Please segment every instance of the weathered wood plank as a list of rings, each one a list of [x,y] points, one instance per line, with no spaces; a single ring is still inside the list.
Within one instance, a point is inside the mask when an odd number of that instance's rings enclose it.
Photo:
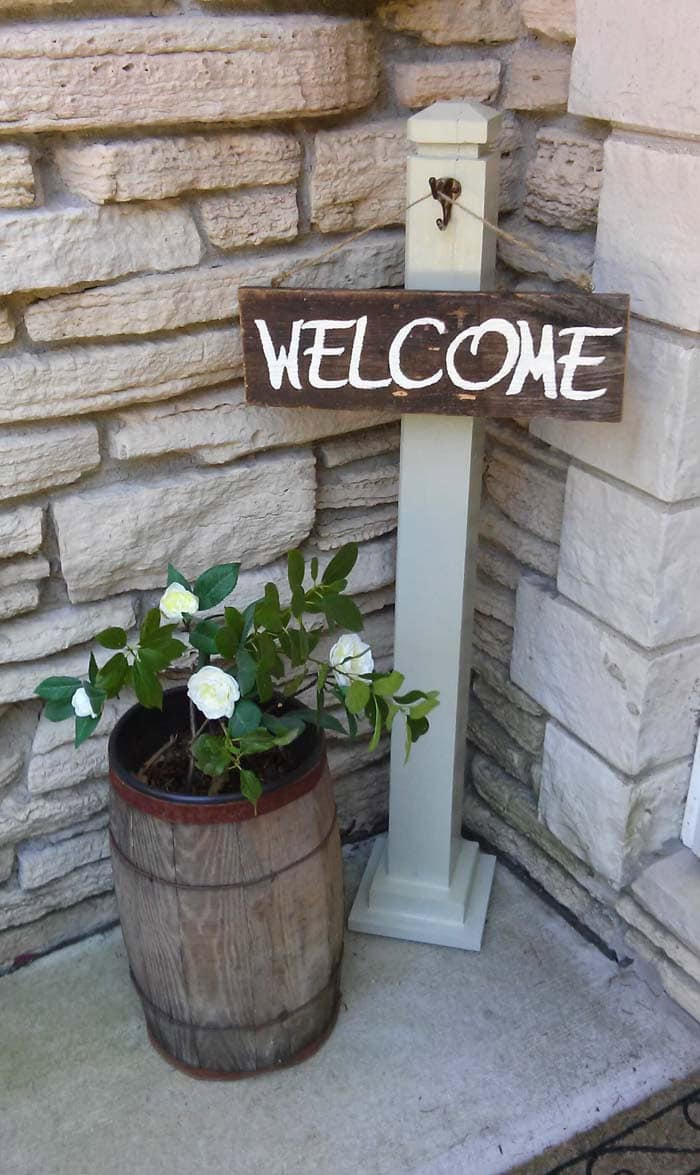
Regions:
[[[437,293],[425,291],[285,290],[241,288],[239,296],[248,402],[260,404],[358,410],[385,408],[393,411],[484,416],[564,416],[570,419],[613,421],[621,418],[629,303],[627,295],[569,293]]]

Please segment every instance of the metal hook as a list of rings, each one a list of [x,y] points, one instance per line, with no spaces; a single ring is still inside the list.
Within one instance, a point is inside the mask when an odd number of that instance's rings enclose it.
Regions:
[[[440,231],[444,231],[448,226],[453,206],[452,202],[458,199],[462,191],[460,182],[454,178],[446,177],[436,178],[430,176],[429,181],[432,197],[439,201],[442,208],[443,216],[436,219],[436,225]]]

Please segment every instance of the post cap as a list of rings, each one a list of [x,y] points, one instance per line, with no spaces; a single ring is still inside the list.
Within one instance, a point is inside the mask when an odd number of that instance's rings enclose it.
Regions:
[[[443,101],[435,103],[407,119],[407,132],[409,141],[416,143],[453,145],[462,144],[486,144],[494,142],[501,129],[503,114],[477,101]]]

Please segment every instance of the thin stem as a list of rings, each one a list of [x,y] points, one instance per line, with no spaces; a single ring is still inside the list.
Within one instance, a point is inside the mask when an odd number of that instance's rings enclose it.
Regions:
[[[188,786],[191,784],[194,770],[194,756],[193,745],[197,736],[195,709],[193,702],[190,699],[189,706],[189,713],[191,737],[189,750],[187,782]]]

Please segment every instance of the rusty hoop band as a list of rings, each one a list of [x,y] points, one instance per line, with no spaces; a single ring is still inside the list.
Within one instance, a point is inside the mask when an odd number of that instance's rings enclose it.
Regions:
[[[169,886],[180,890],[227,890],[249,888],[275,879],[309,860],[324,848],[336,828],[336,811],[334,806],[333,816],[330,826],[320,841],[308,852],[301,857],[292,861],[278,869],[251,880],[215,883],[189,883],[174,879],[167,879],[156,875],[140,867],[125,853],[116,840],[111,825],[109,829],[109,837],[111,848],[129,869],[151,882]]]
[[[248,800],[242,798],[224,802],[192,804],[151,796],[132,787],[111,770],[109,774],[111,785],[115,791],[126,804],[165,822],[197,825],[239,823],[264,815],[290,803],[312,790],[319,781],[324,772],[326,761],[322,753],[318,762],[304,775],[261,796],[256,810]]]
[[[196,1024],[176,1018],[153,1003],[145,994],[130,968],[130,977],[133,985],[142,1002],[156,1015],[176,1027],[194,1031],[213,1031],[218,1032],[227,1031],[254,1032],[284,1024],[288,1020],[317,1001],[330,989],[334,988],[338,980],[343,957],[343,952],[341,948],[340,956],[331,971],[329,979],[323,987],[305,1002],[292,1010],[283,1012],[269,1021],[258,1024],[230,1024],[224,1025]]]

